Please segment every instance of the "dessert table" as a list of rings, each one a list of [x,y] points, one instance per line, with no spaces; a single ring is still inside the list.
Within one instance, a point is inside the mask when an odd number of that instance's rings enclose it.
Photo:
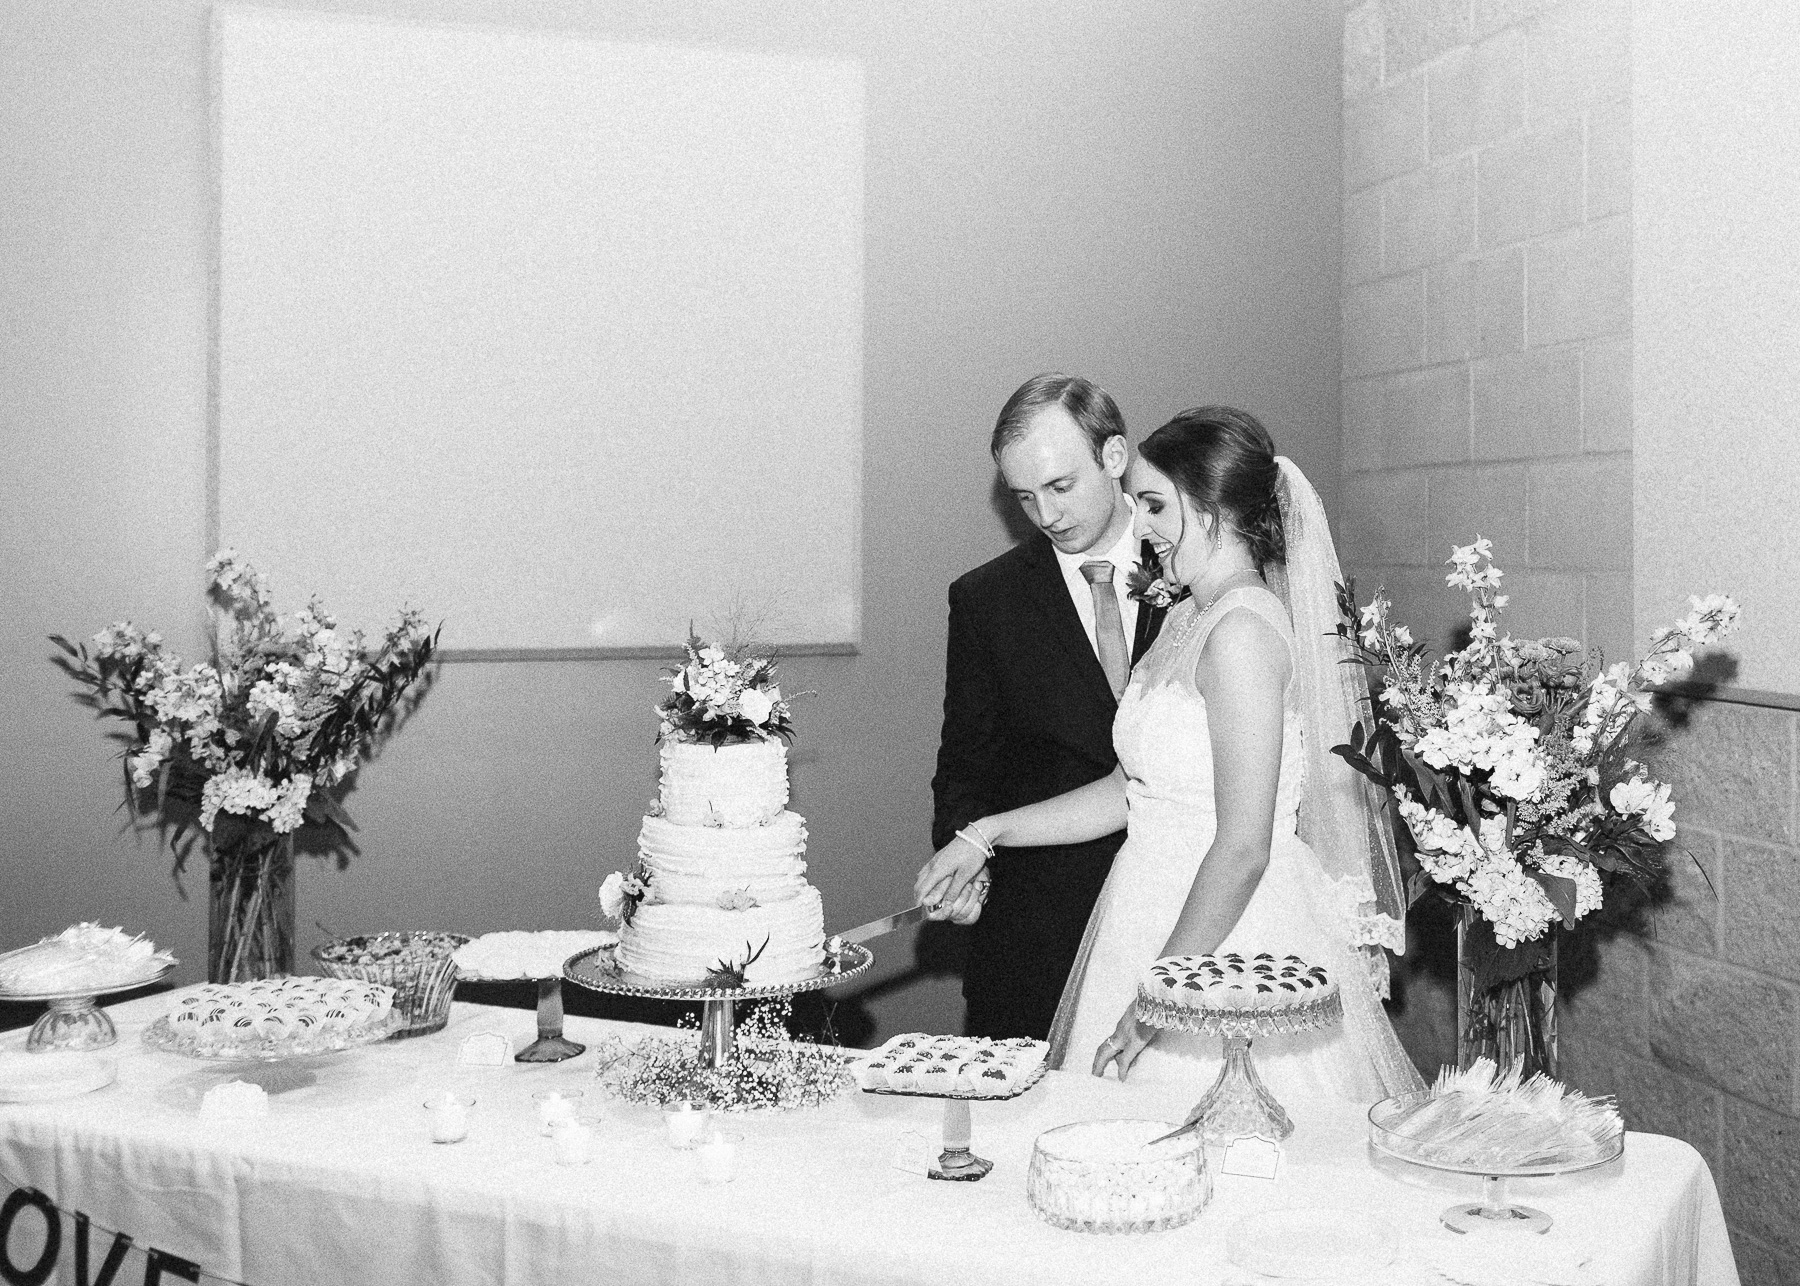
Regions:
[[[1024,1182],[1035,1136],[1065,1122],[1106,1117],[1181,1118],[1203,1086],[1178,1094],[1058,1072],[1015,1101],[974,1104],[975,1148],[997,1164],[982,1183],[936,1183],[893,1164],[904,1131],[936,1143],[940,1115],[931,1102],[850,1092],[818,1111],[732,1116],[728,1128],[742,1132],[735,1182],[703,1185],[694,1154],[667,1147],[659,1113],[598,1095],[594,1049],[610,1034],[630,1040],[668,1030],[570,1017],[567,1030],[591,1052],[563,1063],[457,1067],[463,1037],[496,1030],[518,1047],[535,1036],[534,1014],[458,1003],[443,1033],[244,1070],[144,1048],[139,1034],[173,1002],[167,994],[115,1006],[117,1082],[93,1093],[45,1103],[0,1104],[0,1192],[33,1187],[59,1206],[203,1267],[206,1274],[258,1286],[326,1282],[856,1283],[1178,1281],[1215,1285],[1266,1281],[1230,1263],[1225,1244],[1235,1223],[1261,1210],[1319,1206],[1364,1213],[1394,1238],[1395,1261],[1340,1280],[1442,1284],[1433,1256],[1468,1242],[1436,1222],[1446,1204],[1479,1196],[1479,1180],[1412,1169],[1370,1153],[1360,1113],[1287,1104],[1297,1124],[1276,1180],[1218,1175],[1211,1206],[1187,1227],[1130,1238],[1061,1232],[1035,1217]],[[1621,1160],[1584,1174],[1514,1183],[1515,1195],[1555,1217],[1550,1234],[1488,1234],[1494,1281],[1503,1281],[1519,1238],[1589,1262],[1581,1280],[1627,1286],[1736,1286],[1737,1278],[1713,1181],[1698,1153],[1677,1139],[1631,1133]],[[582,1113],[600,1116],[594,1160],[582,1167],[560,1166],[535,1124],[533,1092],[585,1088]],[[201,1119],[200,1095],[233,1075],[249,1075],[269,1089],[269,1115],[249,1121]],[[447,1088],[476,1098],[465,1141],[434,1145],[421,1103]],[[0,1050],[23,1046],[23,1031],[0,1036]],[[22,1242],[9,1251],[15,1266],[32,1259]]]

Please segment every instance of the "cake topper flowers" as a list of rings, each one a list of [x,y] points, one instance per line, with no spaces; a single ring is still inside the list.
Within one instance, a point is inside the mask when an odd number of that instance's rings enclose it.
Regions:
[[[686,662],[663,676],[671,692],[656,708],[660,719],[659,736],[720,746],[730,743],[792,739],[793,731],[788,702],[784,699],[776,676],[777,660],[773,652],[761,650],[748,643],[725,647],[690,636],[685,646]]]

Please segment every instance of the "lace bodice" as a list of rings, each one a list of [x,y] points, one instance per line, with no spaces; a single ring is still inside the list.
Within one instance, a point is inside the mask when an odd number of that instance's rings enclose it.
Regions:
[[[1133,831],[1165,825],[1181,829],[1190,840],[1209,839],[1215,823],[1214,778],[1206,703],[1195,683],[1196,666],[1211,630],[1229,611],[1249,609],[1276,629],[1293,659],[1293,635],[1285,607],[1274,593],[1257,585],[1228,590],[1201,615],[1192,598],[1172,608],[1155,643],[1134,669],[1114,724],[1114,748],[1127,777],[1126,790]],[[1291,676],[1284,697],[1283,740],[1274,833],[1294,833],[1305,782],[1304,731]]]

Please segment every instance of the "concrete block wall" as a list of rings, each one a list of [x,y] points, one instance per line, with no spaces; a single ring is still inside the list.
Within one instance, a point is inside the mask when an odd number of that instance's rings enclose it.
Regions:
[[[1489,536],[1512,598],[1505,623],[1516,635],[1574,635],[1618,658],[1631,650],[1631,610],[1629,0],[1359,0],[1344,15],[1343,557],[1363,596],[1383,584],[1423,639],[1439,645],[1465,616],[1468,604],[1442,586],[1441,567],[1452,546]]]
[[[1800,712],[1717,702],[1699,704],[1663,726],[1652,765],[1674,788],[1680,832],[1671,855],[1671,889],[1638,927],[1600,944],[1597,977],[1567,996],[1559,1030],[1565,1077],[1587,1091],[1616,1094],[1632,1128],[1679,1136],[1704,1154],[1718,1184],[1744,1286],[1800,1282],[1800,937],[1795,912],[1800,905]]]
[[[1343,470],[1339,549],[1363,599],[1380,583],[1425,642],[1440,648],[1467,611],[1441,578],[1450,546],[1488,535],[1513,599],[1502,625],[1515,635],[1571,634],[1621,660],[1648,641],[1633,639],[1631,4],[1625,0],[1347,0],[1344,25]],[[1680,826],[1667,893],[1647,912],[1592,927],[1566,944],[1560,1026],[1563,1078],[1588,1092],[1617,1094],[1630,1127],[1682,1137],[1703,1153],[1719,1186],[1745,1286],[1800,1283],[1800,751],[1800,711],[1713,702],[1680,712],[1664,728],[1653,766],[1674,785]],[[1422,904],[1409,920],[1411,947],[1396,976],[1396,1026],[1426,1070],[1454,1056],[1454,941],[1446,915]]]

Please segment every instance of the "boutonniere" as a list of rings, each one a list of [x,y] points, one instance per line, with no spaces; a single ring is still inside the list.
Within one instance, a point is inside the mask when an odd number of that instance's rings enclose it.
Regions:
[[[1128,597],[1146,604],[1155,609],[1165,610],[1190,595],[1186,587],[1172,586],[1162,578],[1160,563],[1153,558],[1150,562],[1141,563],[1130,571],[1127,578]]]

